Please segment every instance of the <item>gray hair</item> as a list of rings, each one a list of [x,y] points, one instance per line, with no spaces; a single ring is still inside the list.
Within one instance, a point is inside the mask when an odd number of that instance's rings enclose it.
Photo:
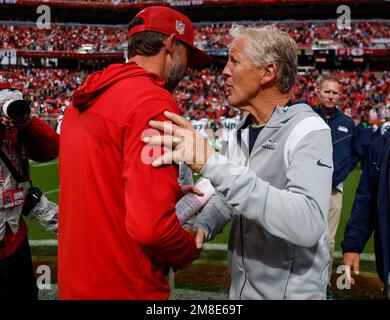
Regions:
[[[298,60],[297,53],[298,47],[295,41],[287,33],[280,30],[272,25],[261,27],[246,27],[241,25],[233,24],[229,32],[231,36],[235,39],[241,38],[245,40],[245,50],[248,57],[257,68],[268,63],[275,63],[277,66],[277,72],[276,83],[279,90],[283,93],[289,92],[293,85],[297,74]]]

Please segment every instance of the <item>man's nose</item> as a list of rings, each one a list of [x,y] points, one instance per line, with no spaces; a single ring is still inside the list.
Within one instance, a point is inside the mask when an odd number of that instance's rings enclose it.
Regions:
[[[223,70],[222,75],[223,75],[225,79],[229,77],[231,75],[230,71],[228,67],[228,64],[226,64],[225,68]]]

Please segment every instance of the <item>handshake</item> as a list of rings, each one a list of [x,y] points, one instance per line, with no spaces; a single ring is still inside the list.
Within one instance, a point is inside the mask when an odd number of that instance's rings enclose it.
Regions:
[[[186,225],[186,223],[198,213],[206,204],[215,192],[215,190],[208,179],[202,178],[195,184],[195,186],[188,190],[184,190],[184,196],[180,199],[176,205],[176,214],[182,226]],[[186,185],[182,187],[187,187]]]

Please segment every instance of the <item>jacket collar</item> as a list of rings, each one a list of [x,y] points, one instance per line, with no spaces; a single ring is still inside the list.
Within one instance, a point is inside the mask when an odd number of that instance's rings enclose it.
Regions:
[[[324,111],[319,104],[313,108],[323,119],[327,118],[327,115]],[[329,118],[332,119],[336,118],[341,115],[341,111],[337,108],[339,107],[335,107],[331,113],[330,114]]]
[[[248,127],[253,123],[252,119],[252,115],[250,114],[249,114],[244,118],[240,122],[237,127],[237,131],[244,129]],[[285,106],[286,107],[290,107],[296,104],[302,103],[300,101],[296,102],[292,102],[292,101],[293,100],[289,99]],[[276,108],[275,108],[272,114],[274,114]],[[272,115],[271,116],[272,118]]]

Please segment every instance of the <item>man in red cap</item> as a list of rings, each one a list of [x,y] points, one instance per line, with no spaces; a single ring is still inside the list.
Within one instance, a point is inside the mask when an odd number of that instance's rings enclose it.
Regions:
[[[83,85],[74,92],[72,104],[66,109],[61,130],[60,175],[60,204],[58,276],[59,294],[61,299],[167,299],[170,292],[165,276],[170,267],[178,269],[190,264],[199,254],[193,236],[181,227],[175,213],[175,206],[181,195],[178,179],[178,166],[172,165],[156,170],[150,166],[151,161],[164,150],[145,147],[141,140],[145,134],[150,134],[149,120],[164,120],[163,111],[168,110],[179,114],[177,103],[169,92],[182,78],[188,65],[197,66],[210,62],[210,57],[193,45],[193,30],[190,20],[184,15],[170,8],[155,6],[143,10],[129,23],[128,62],[123,64],[112,64],[105,70],[90,75]]]
[[[29,109],[27,104],[23,102],[23,96],[21,92],[12,88],[8,80],[0,75],[0,107],[1,111],[0,126],[0,260],[0,302],[4,300],[29,301],[38,300],[38,290],[35,279],[27,233],[27,226],[21,214],[31,216],[32,203],[27,201],[30,184],[29,169],[29,159],[42,162],[54,159],[58,156],[59,148],[59,136],[46,123],[37,117],[28,119],[29,111],[25,113],[22,121],[15,121],[21,119],[10,109],[17,110],[25,106]]]

